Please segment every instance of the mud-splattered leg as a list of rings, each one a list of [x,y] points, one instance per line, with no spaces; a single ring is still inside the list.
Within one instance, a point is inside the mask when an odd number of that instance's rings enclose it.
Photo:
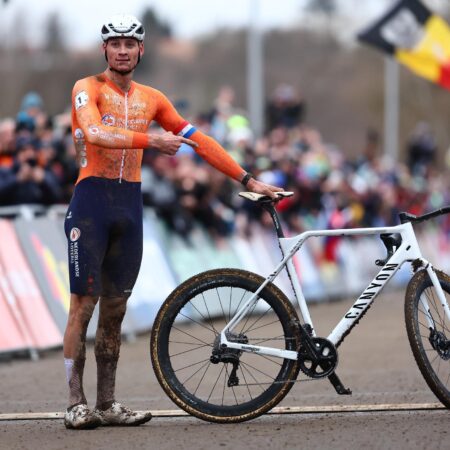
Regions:
[[[116,370],[120,351],[121,339],[121,324],[126,311],[127,298],[117,297],[102,297],[100,301],[100,311],[95,343],[95,353],[97,365],[97,399],[96,408],[103,410],[110,408],[114,401]]]
[[[71,294],[69,315],[64,337],[64,355],[66,371],[66,376],[69,387],[69,406],[80,404],[87,404],[83,389],[83,376],[85,361],[85,355],[86,351],[85,346],[87,328],[97,301],[96,297]]]

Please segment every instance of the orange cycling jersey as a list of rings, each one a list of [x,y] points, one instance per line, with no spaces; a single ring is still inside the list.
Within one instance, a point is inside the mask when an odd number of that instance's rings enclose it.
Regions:
[[[210,164],[233,179],[240,180],[244,171],[216,141],[197,130],[188,122],[181,117],[166,96],[156,89],[133,82],[129,91],[124,92],[104,74],[100,74],[80,80],[75,84],[72,95],[72,132],[80,167],[77,183],[83,179],[91,176],[137,182],[141,180],[141,166],[143,149],[151,146],[151,136],[147,133],[150,123],[154,120],[166,130],[195,141],[199,146],[194,150]]]

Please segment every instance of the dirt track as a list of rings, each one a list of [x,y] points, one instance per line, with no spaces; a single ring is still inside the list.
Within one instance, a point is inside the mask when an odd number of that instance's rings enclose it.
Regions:
[[[213,425],[190,417],[178,418],[156,418],[147,425],[133,429],[116,428],[79,432],[65,430],[61,420],[33,421],[0,421],[0,449],[21,449],[106,448],[110,449],[147,448],[169,449],[190,448],[206,449],[219,448],[247,449],[275,448],[336,449],[359,448],[450,449],[449,413],[445,410],[425,411],[307,414],[283,416],[266,416],[243,424],[231,425]],[[281,405],[289,406],[389,404],[400,403],[438,403],[423,380],[413,359],[406,336],[403,315],[403,294],[390,293],[381,296],[361,323],[341,346],[338,373],[345,385],[354,391],[351,397],[338,396],[328,381],[297,383]],[[19,361],[0,363],[0,413],[51,412],[65,409],[66,389],[61,350],[47,353],[39,362]],[[117,398],[132,408],[154,410],[175,408],[160,388],[153,374],[149,358],[148,336],[142,336],[136,342],[123,344],[117,383]],[[311,313],[319,333],[324,335],[349,306],[350,301],[312,306]],[[86,392],[91,404],[95,398],[95,368],[92,347],[89,347],[85,380]]]

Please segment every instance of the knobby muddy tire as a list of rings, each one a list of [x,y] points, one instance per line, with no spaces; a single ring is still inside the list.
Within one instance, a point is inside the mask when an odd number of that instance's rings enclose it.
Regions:
[[[277,363],[274,372],[280,371],[274,378],[274,382],[263,388],[263,393],[240,404],[235,396],[237,405],[222,405],[197,397],[195,392],[190,392],[178,378],[172,366],[171,356],[169,352],[171,330],[176,330],[175,319],[184,307],[184,311],[202,295],[221,290],[230,287],[230,311],[233,288],[244,292],[255,292],[264,280],[261,276],[240,269],[218,269],[204,272],[194,276],[184,282],[171,293],[159,310],[152,329],[150,348],[152,364],[159,383],[168,396],[182,409],[190,414],[207,421],[221,423],[232,423],[241,422],[255,418],[265,413],[275,406],[287,395],[298,375],[299,367],[297,360],[279,359],[274,362],[257,359],[268,366]],[[273,309],[272,317],[279,321],[277,325],[284,334],[279,345],[286,349],[296,351],[299,343],[298,318],[295,309],[280,289],[269,283],[259,295],[259,301]],[[205,324],[193,319],[188,334],[195,336],[195,331],[204,332]],[[231,318],[224,311],[225,323]],[[243,352],[241,358],[250,357],[248,352]],[[206,378],[209,367],[202,376]],[[205,351],[212,352],[212,346]],[[212,339],[206,343],[212,345]],[[217,365],[210,370],[218,369]],[[224,393],[226,388],[224,380]]]
[[[427,327],[426,316],[423,306],[419,303],[421,295],[425,295],[428,301],[431,316],[436,325],[436,329],[445,335],[446,339],[450,339],[450,322],[446,317],[443,309],[437,298],[434,287],[428,274],[424,269],[414,275],[408,284],[405,297],[405,317],[407,333],[411,348],[416,361],[423,376],[431,390],[446,407],[450,409],[450,360],[440,356],[429,341],[430,331]],[[436,269],[436,274],[447,298],[448,303],[450,300],[450,276]]]

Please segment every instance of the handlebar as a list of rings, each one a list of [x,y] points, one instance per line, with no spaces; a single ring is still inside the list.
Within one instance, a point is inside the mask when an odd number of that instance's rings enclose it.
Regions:
[[[413,223],[417,223],[425,221],[438,216],[450,213],[450,205],[445,207],[420,216],[418,216],[405,212],[399,213],[399,219],[402,224],[410,222]]]

